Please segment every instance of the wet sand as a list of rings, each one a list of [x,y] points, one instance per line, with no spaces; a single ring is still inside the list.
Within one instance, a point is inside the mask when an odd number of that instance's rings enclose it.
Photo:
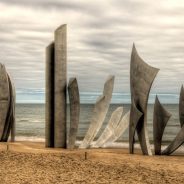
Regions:
[[[73,151],[60,149],[45,149],[43,143],[23,142],[17,142],[15,143],[8,143],[9,147],[6,143],[0,143],[0,183],[5,184],[31,184],[68,183],[66,184],[75,183],[114,183],[112,184],[121,183],[119,184],[127,183],[154,183],[152,184],[163,183],[183,183],[184,179],[184,156],[142,156],[138,150],[134,155],[128,154],[128,149],[100,149],[78,150]],[[85,152],[87,152],[87,161],[85,158]]]

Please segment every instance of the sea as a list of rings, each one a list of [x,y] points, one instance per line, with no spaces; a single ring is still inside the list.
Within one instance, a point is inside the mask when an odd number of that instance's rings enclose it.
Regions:
[[[16,104],[16,141],[29,141],[44,142],[45,132],[45,104]],[[167,144],[172,141],[180,130],[179,115],[178,108],[179,108],[178,104],[165,104],[164,106],[172,115],[165,129],[163,137],[163,144]],[[84,137],[87,130],[89,126],[93,111],[94,104],[81,104],[80,109],[80,120],[77,137],[77,141],[81,141]],[[123,106],[124,114],[130,110],[130,104],[123,105],[119,104],[111,104],[105,120],[96,138],[96,140],[105,128],[112,113],[117,107]],[[154,105],[150,104],[148,106],[148,116],[147,118],[149,134],[150,142],[153,143],[153,113]],[[117,141],[117,143],[126,144],[128,143],[128,129]],[[70,115],[69,108],[69,104],[67,107],[67,128],[69,128],[70,120],[69,113]],[[136,139],[137,141],[137,136]]]

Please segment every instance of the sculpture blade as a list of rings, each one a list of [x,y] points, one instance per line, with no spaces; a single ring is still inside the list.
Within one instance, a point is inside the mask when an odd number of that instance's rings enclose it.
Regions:
[[[66,106],[67,106],[66,102],[67,100],[66,96],[67,88],[66,90],[67,84],[67,25],[63,25],[56,29],[55,34],[54,49],[55,53],[54,58],[55,58],[54,79],[55,80],[54,87],[54,99],[55,97],[54,104],[54,147],[59,148],[66,148],[67,144],[67,132],[66,134],[67,128],[67,122],[66,117],[67,119]]]
[[[136,129],[138,122],[142,116],[143,114],[143,113],[139,111],[135,105],[134,100],[132,102],[130,114],[129,125],[129,150],[132,155],[134,152],[134,138]]]
[[[147,104],[150,90],[153,82],[159,70],[159,69],[150,66],[142,60],[138,54],[134,45],[133,46],[131,57],[130,74],[131,97],[132,101],[134,100],[136,108],[141,112],[143,113],[143,115],[138,122],[136,128],[139,140],[143,154],[150,155],[152,155],[152,152],[151,152],[149,140],[147,126]],[[133,112],[131,110],[131,117]]]
[[[155,151],[155,155],[160,155],[161,153],[161,146],[163,133],[167,123],[171,116],[171,114],[167,111],[166,111],[159,101],[158,97],[156,96],[154,108],[153,125],[153,135]]]
[[[181,128],[184,124],[184,90],[183,85],[182,85],[180,93],[179,106],[179,114],[180,122]]]
[[[114,142],[119,139],[122,134],[123,136],[124,131],[125,132],[129,125],[130,113],[130,111],[128,112],[123,116],[118,125],[114,130],[114,131],[110,138],[103,144],[110,143]]]
[[[94,112],[92,116],[92,119],[88,130],[85,136],[83,141],[79,147],[80,148],[85,148],[89,147],[91,143],[94,139],[101,127],[104,121],[108,110],[112,95],[114,83],[114,76],[109,76],[107,80],[104,85],[103,96],[100,97],[97,101],[95,105]]]
[[[175,138],[171,143],[162,153],[162,155],[169,155],[171,154],[181,146],[184,142],[184,124]]]
[[[98,139],[93,146],[94,147],[99,148],[97,147],[102,147],[106,141],[110,138],[117,126],[122,116],[123,111],[123,107],[118,107],[112,114],[110,119],[105,129],[102,133],[100,137]]]
[[[75,144],[77,133],[79,121],[80,111],[80,101],[78,85],[77,80],[76,78],[71,78],[69,82],[68,89],[69,98],[70,104],[70,127],[68,139],[68,143],[67,147],[70,149],[73,149],[75,146]]]
[[[103,115],[102,110],[105,98],[105,96],[99,96],[97,100],[95,105],[93,114],[91,122],[87,132],[80,146],[78,147],[81,148],[88,148],[90,144],[93,139],[96,132],[97,127],[99,124],[99,122],[103,121]]]
[[[9,93],[10,95],[9,87],[9,83],[8,78],[5,67],[4,65],[0,64],[0,141],[2,138],[6,122],[6,120],[9,108],[10,102],[10,98]]]
[[[12,127],[15,123],[15,113],[14,115],[15,111],[14,112],[15,104],[15,96],[14,87],[9,75],[7,74],[9,86],[9,93],[10,101],[7,115],[5,124],[3,134],[1,140],[1,141],[6,142],[7,142],[10,134],[10,132],[12,128]]]
[[[45,146],[48,147],[54,147],[54,62],[54,42],[53,42],[49,44],[46,49],[46,63],[45,88],[45,109]]]
[[[11,133],[11,142],[14,142],[15,141],[16,129],[16,122],[15,111],[16,97],[16,92],[15,87],[12,81],[12,90],[13,96],[12,94],[13,102],[12,118],[11,122],[12,120]]]

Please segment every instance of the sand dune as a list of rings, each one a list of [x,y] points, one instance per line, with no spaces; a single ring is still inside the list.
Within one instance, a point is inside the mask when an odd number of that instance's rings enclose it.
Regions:
[[[112,184],[121,183],[173,183],[183,183],[184,179],[184,156],[155,156],[149,157],[140,155],[138,150],[136,155],[129,155],[128,150],[122,149],[101,149],[79,150],[72,151],[59,149],[45,149],[43,143],[20,142],[16,143],[9,143],[9,151],[6,150],[7,148],[6,144],[0,143],[0,183],[5,184],[28,184],[67,183],[114,183]],[[85,160],[85,152],[87,152],[87,160]]]

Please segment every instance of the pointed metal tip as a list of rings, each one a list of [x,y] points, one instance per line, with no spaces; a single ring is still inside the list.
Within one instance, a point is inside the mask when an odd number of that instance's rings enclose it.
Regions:
[[[77,81],[78,80],[74,77],[72,78],[70,78],[68,85],[68,86],[73,85],[71,84]]]
[[[160,102],[158,96],[159,95],[156,95],[155,100],[155,104],[158,103],[156,104],[160,104]]]
[[[54,46],[54,41],[52,41],[52,43],[51,41],[49,45],[47,45],[46,49],[50,49],[49,48]]]
[[[115,76],[113,75],[109,75],[107,79],[107,81],[114,80],[115,78]]]
[[[139,55],[135,46],[135,42],[134,44],[133,42],[132,51],[133,56],[134,54],[139,56]]]
[[[97,99],[96,102],[96,106],[99,102],[100,104],[102,100],[103,101],[105,97],[104,95],[100,95]]]
[[[59,31],[63,29],[66,29],[67,28],[67,24],[62,24],[64,25],[60,25],[55,31],[55,32]]]

